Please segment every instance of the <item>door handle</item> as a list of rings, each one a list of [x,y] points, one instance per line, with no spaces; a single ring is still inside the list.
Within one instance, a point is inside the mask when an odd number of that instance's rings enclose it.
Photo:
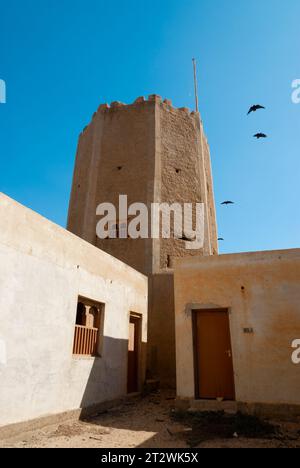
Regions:
[[[226,353],[230,359],[232,356],[231,350],[227,350]]]

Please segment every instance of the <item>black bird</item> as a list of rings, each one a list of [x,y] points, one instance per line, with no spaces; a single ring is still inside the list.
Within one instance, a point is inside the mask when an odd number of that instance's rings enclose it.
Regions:
[[[256,111],[261,109],[265,109],[265,107],[260,105],[253,105],[249,110],[247,115],[248,115],[253,112],[257,112]]]
[[[263,133],[258,133],[254,135],[254,138],[260,139],[263,138],[267,138],[267,135]]]
[[[232,201],[225,201],[220,205],[232,205],[235,203]]]
[[[218,238],[218,241],[224,241],[224,238]]]

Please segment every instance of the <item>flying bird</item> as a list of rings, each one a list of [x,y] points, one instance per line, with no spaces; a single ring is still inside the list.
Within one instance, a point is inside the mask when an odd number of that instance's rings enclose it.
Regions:
[[[218,241],[224,241],[224,238],[218,238]]]
[[[247,115],[248,115],[253,112],[257,112],[256,111],[261,109],[265,109],[265,107],[260,105],[253,105],[249,110]]]
[[[260,139],[263,138],[267,138],[267,135],[263,133],[258,133],[254,135],[254,138]]]
[[[225,201],[220,205],[232,205],[235,203],[232,201]]]

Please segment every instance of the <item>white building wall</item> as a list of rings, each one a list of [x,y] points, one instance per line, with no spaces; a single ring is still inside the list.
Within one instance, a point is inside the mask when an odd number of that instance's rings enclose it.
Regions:
[[[127,370],[129,313],[134,312],[142,315],[142,341],[144,346],[147,340],[147,279],[129,267],[0,193],[0,415],[0,426],[89,406],[124,396],[127,390]],[[72,352],[78,295],[82,296],[105,304],[103,352],[100,358],[73,358]],[[143,378],[144,365],[141,361],[141,379]]]

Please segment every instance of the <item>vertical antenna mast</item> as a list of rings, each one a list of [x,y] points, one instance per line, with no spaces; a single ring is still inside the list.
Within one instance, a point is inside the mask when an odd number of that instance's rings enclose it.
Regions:
[[[197,72],[197,69],[196,60],[194,57],[192,60],[193,61],[194,77],[194,83],[195,97],[196,111],[198,114],[199,110],[198,95]]]

